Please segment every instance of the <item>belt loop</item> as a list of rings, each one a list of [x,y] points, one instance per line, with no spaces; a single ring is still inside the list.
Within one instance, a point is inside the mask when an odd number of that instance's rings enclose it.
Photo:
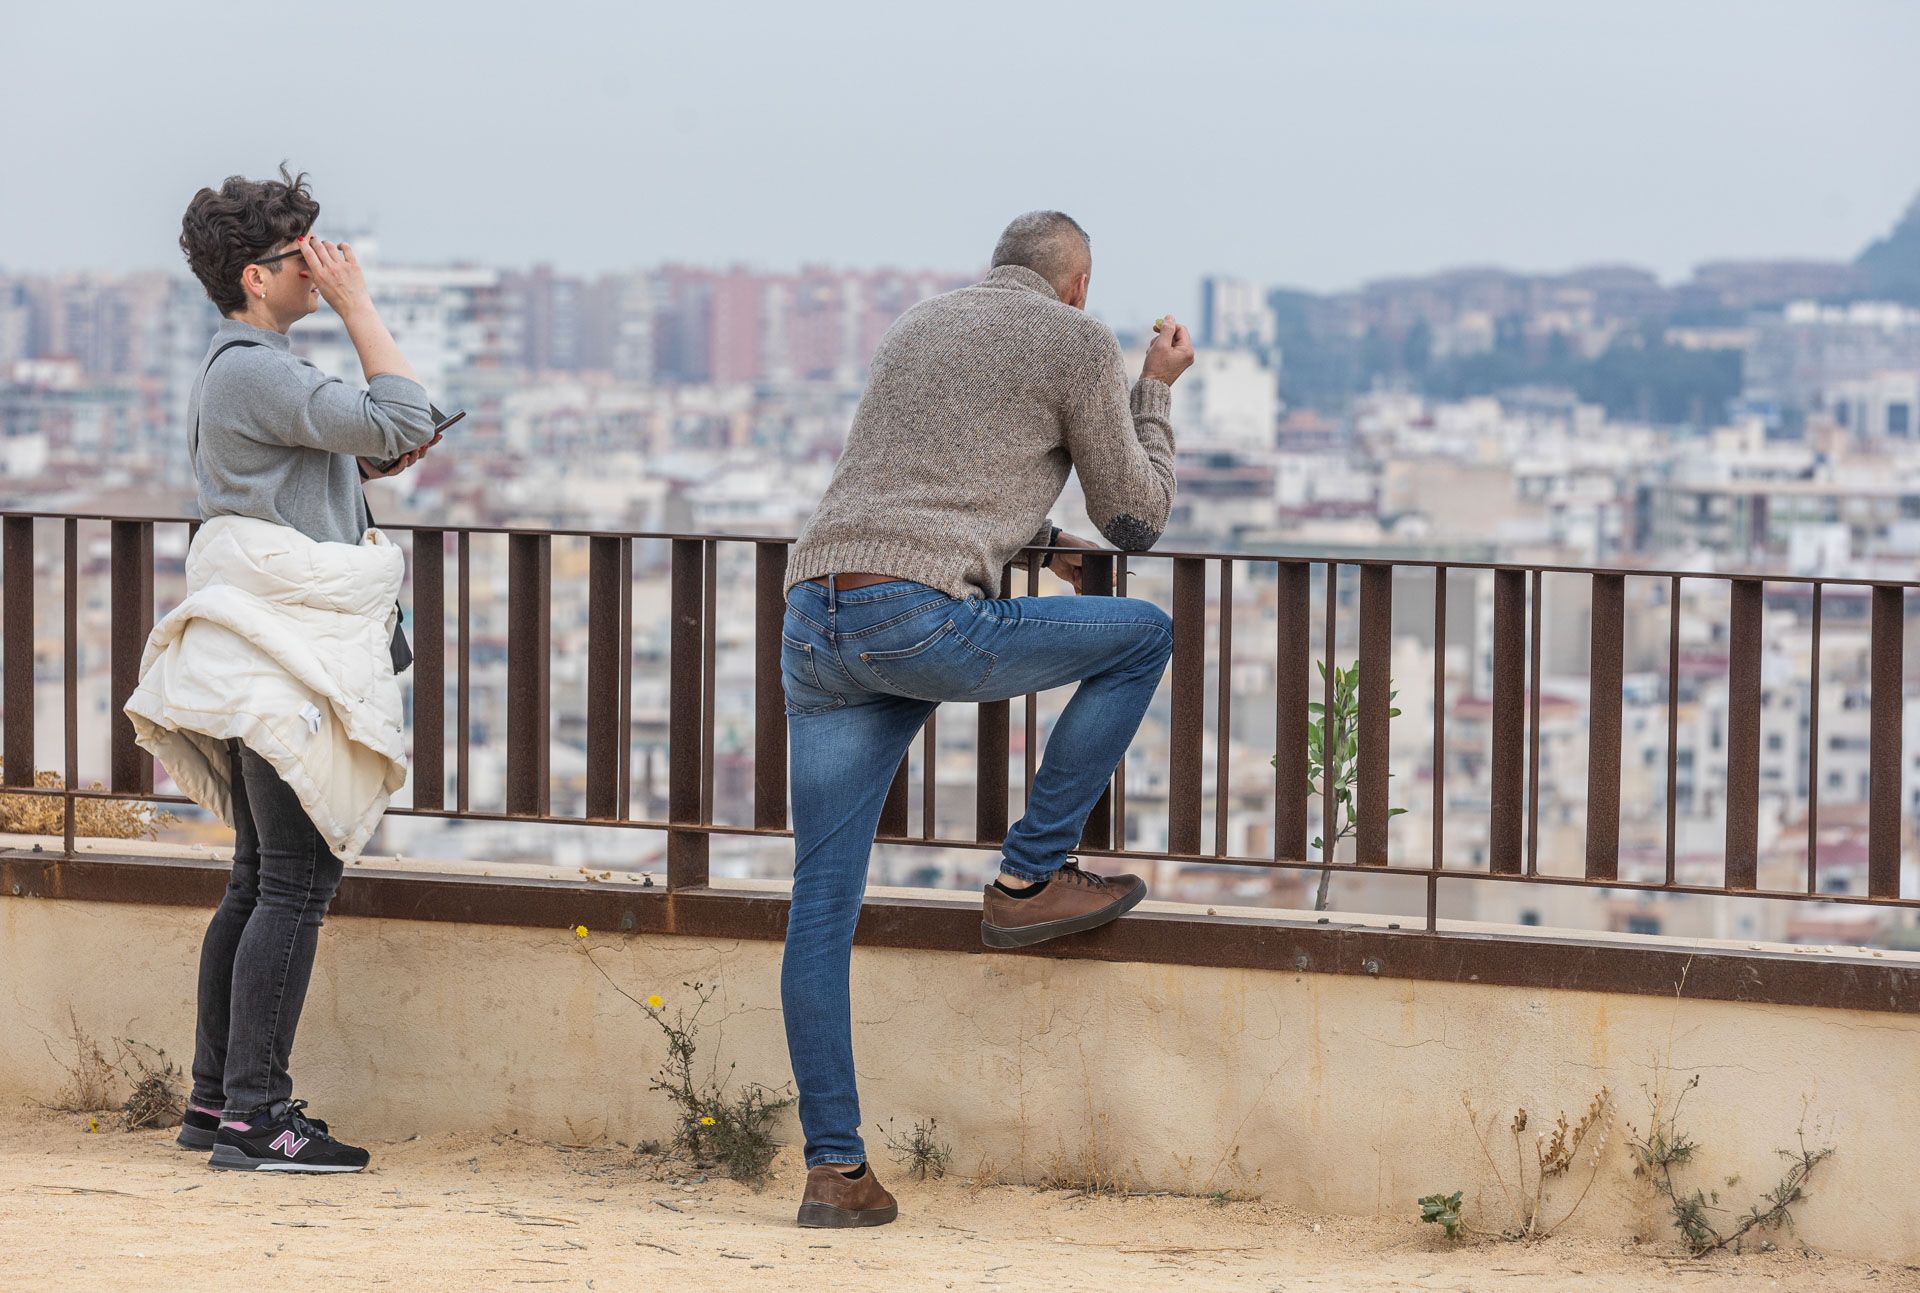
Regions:
[[[837,589],[836,585],[837,575],[828,574],[826,582],[828,605],[827,609],[830,616],[837,611]]]

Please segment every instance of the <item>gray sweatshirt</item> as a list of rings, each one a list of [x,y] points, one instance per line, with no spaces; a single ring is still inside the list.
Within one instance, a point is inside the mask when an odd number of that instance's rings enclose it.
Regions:
[[[395,375],[375,376],[363,392],[292,354],[287,336],[228,318],[218,328],[206,356],[233,339],[260,343],[228,349],[209,370],[204,359],[189,401],[188,433],[198,419],[198,443],[192,445],[202,519],[225,515],[252,517],[288,526],[319,542],[359,543],[368,523],[356,456],[388,460],[429,442],[435,423],[425,389],[416,381]]]
[[[956,596],[998,597],[1002,568],[1024,547],[1048,539],[1047,516],[1071,470],[1078,472],[1091,518],[1108,541],[1126,552],[1150,549],[1167,524],[1175,492],[1174,437],[1168,418],[1170,388],[1151,378],[1128,385],[1125,356],[1114,334],[1103,323],[1061,302],[1045,278],[1025,268],[1003,265],[979,284],[921,302],[895,323],[879,345],[846,447],[826,494],[795,546],[787,572],[788,586],[820,575],[858,572],[914,580]]]

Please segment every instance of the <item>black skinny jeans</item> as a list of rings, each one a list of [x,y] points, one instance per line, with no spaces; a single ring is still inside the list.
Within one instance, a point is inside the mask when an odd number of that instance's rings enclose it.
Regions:
[[[203,940],[199,977],[197,1037],[193,1068],[192,1103],[239,1119],[292,1096],[289,1057],[307,991],[323,917],[342,877],[342,867],[292,791],[265,760],[234,742],[230,754],[236,842],[230,883]]]

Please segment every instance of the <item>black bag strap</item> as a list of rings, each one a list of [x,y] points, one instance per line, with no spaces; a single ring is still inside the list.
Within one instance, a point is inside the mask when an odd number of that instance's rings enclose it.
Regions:
[[[200,391],[200,401],[203,405],[206,395],[206,380],[213,364],[225,352],[236,347],[253,347],[263,345],[259,342],[242,339],[227,341],[216,349],[203,369]],[[197,447],[199,438],[200,420],[199,408],[196,408],[194,422],[190,437],[190,457],[197,471]]]

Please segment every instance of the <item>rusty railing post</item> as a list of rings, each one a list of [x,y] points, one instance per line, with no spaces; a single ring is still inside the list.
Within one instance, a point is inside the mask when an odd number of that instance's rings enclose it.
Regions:
[[[115,792],[153,793],[153,758],[137,745],[124,705],[137,687],[140,662],[154,620],[153,552],[153,524],[140,521],[113,521],[110,530],[111,629],[111,787]]]
[[[702,799],[705,641],[705,543],[696,539],[674,539],[671,545],[669,739],[669,777],[668,889],[704,887],[708,880],[709,838],[705,831],[671,828],[702,825]]]

